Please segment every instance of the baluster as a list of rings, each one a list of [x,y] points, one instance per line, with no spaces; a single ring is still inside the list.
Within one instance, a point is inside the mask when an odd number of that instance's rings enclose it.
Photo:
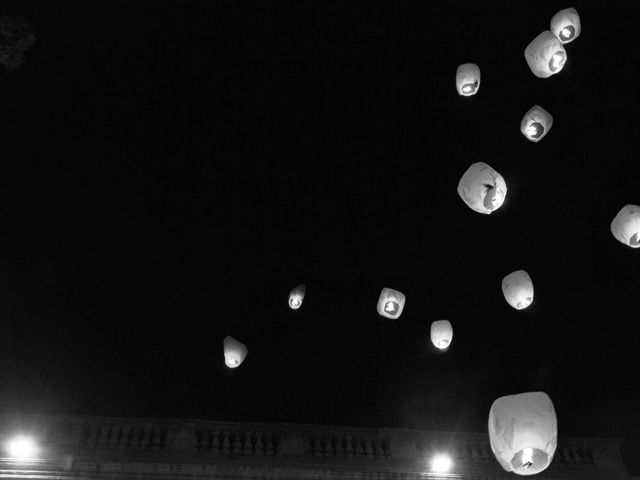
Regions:
[[[271,456],[275,454],[274,443],[273,444],[274,440],[273,435],[270,434],[266,435],[266,455],[267,455]]]
[[[384,458],[388,458],[392,457],[393,454],[390,441],[388,437],[386,437],[382,440],[381,445],[382,449],[384,453]]]
[[[576,463],[572,450],[572,446],[566,446],[563,448],[565,455],[567,464],[574,464]]]
[[[350,435],[346,434],[348,435],[345,435],[346,440],[347,452],[346,450],[347,456],[351,456],[355,455],[354,444],[354,438]]]
[[[108,431],[106,426],[99,426],[97,429],[97,435],[95,448],[105,448],[106,439]]]
[[[493,456],[492,452],[490,451],[490,447],[483,445],[481,448],[481,456],[482,462],[487,463],[491,461]]]
[[[246,432],[238,432],[239,439],[240,445],[240,453],[244,455],[251,454],[250,449],[250,443],[248,440],[248,436]]]
[[[371,457],[375,456],[373,445],[374,445],[374,440],[370,438],[368,438],[364,440],[365,444],[364,445],[364,452],[365,456]]]
[[[343,434],[339,437],[337,446],[338,452],[341,457],[344,457],[348,455],[348,441],[347,436]]]
[[[374,457],[378,458],[379,457],[383,454],[380,443],[381,443],[379,439],[375,438],[372,441],[373,453]]]
[[[333,457],[335,457],[337,453],[338,448],[337,447],[337,442],[336,438],[334,434],[330,434],[329,438],[328,439],[327,446],[328,454]]]
[[[320,449],[320,455],[324,457],[325,456],[326,456],[327,449],[326,444],[326,438],[323,434],[320,438],[319,445]]]
[[[121,446],[123,435],[123,429],[121,425],[115,427],[114,436],[112,444],[114,448],[120,448]]]
[[[222,443],[221,439],[222,433],[215,431],[207,430],[207,436],[206,451],[216,454],[220,454],[222,447]]]
[[[480,456],[476,445],[472,445],[471,448],[471,461],[473,462],[477,462],[480,460]]]
[[[232,431],[230,441],[231,439],[231,453],[233,454],[237,454],[239,453],[241,449],[240,440],[240,436],[238,432],[233,432]]]
[[[97,441],[98,443],[100,431],[98,427],[94,427],[92,428],[88,428],[86,431],[86,446],[88,446],[94,448],[97,446]]]
[[[305,437],[304,441],[305,451],[306,454],[311,456],[315,456],[315,440],[313,436],[308,436],[310,437]]]
[[[228,432],[221,432],[222,434],[222,439],[220,451],[221,454],[225,454],[230,452],[231,450],[231,446]]]
[[[131,446],[133,435],[133,430],[129,425],[125,425],[123,428],[123,436],[121,442],[121,448],[129,449]]]
[[[265,455],[265,446],[263,440],[264,434],[262,433],[257,433],[256,435],[255,448],[254,450],[256,455],[261,456]]]

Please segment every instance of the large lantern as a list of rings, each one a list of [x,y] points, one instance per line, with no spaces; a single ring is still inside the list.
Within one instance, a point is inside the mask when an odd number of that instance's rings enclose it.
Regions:
[[[300,308],[304,299],[306,292],[306,286],[303,284],[301,284],[292,289],[289,295],[289,305],[291,309],[296,310]]]
[[[448,348],[451,343],[453,335],[453,331],[451,323],[447,320],[438,320],[440,321],[435,321],[431,324],[430,337],[432,342],[438,349],[443,350]]]
[[[247,347],[242,343],[230,336],[228,336],[223,340],[224,348],[225,364],[230,368],[235,368],[239,366],[244,360],[248,352]]]
[[[556,449],[557,441],[557,421],[553,403],[547,394],[543,392],[528,392],[522,394],[506,396],[497,399],[492,405],[489,416],[488,427],[491,447],[496,458],[500,464],[506,471],[513,472],[519,475],[534,475],[546,469],[550,464]]]
[[[570,43],[580,35],[581,31],[581,24],[579,15],[575,8],[568,8],[559,11],[553,16],[550,22],[550,31],[564,44]]]
[[[553,118],[551,114],[543,108],[535,104],[523,117],[520,128],[522,134],[529,140],[533,142],[539,142],[549,131],[553,124]]]
[[[404,294],[396,290],[388,288],[383,288],[380,295],[377,306],[377,310],[378,314],[386,318],[395,319],[399,318],[404,308],[406,298]]]
[[[615,238],[624,244],[634,248],[640,248],[640,206],[630,204],[623,207],[614,218],[611,224],[611,232]]]
[[[544,31],[535,38],[526,48],[524,52],[525,58],[531,70],[535,76],[542,78],[547,78],[561,71],[565,63],[567,57],[565,49],[559,39],[550,31]]]
[[[529,275],[525,270],[519,270],[511,273],[504,277],[502,281],[502,290],[507,303],[515,309],[520,310],[526,308],[533,302],[534,292],[533,284]]]
[[[458,186],[458,192],[463,201],[474,211],[485,214],[490,214],[499,208],[503,203],[507,193],[507,186],[502,176],[488,165],[483,162],[478,162],[471,165],[464,174],[461,179]]]
[[[478,92],[480,85],[480,70],[477,64],[471,63],[461,64],[457,69],[456,74],[456,87],[460,96],[469,96],[474,95]]]

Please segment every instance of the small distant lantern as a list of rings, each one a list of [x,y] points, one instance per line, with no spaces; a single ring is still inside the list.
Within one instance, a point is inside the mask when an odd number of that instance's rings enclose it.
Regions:
[[[614,218],[611,224],[611,232],[615,238],[624,244],[634,248],[640,248],[640,206],[630,204],[623,207]]]
[[[453,331],[451,323],[447,320],[441,320],[432,322],[431,326],[430,335],[432,343],[439,349],[442,350],[447,349],[451,343],[453,335]]]
[[[242,343],[230,336],[228,336],[223,340],[224,348],[225,364],[230,368],[235,368],[239,366],[244,360],[248,352],[247,347]]]
[[[303,284],[301,284],[292,289],[289,295],[289,305],[291,309],[296,310],[300,308],[304,299],[306,292],[306,286]]]
[[[567,57],[565,49],[559,39],[550,31],[544,31],[535,38],[525,49],[524,54],[527,62],[534,75],[541,78],[547,78],[561,71],[566,61]]]
[[[504,277],[502,281],[502,290],[507,303],[515,309],[520,310],[526,308],[532,303],[534,295],[534,290],[532,281],[528,273],[524,270],[519,270],[511,273]]]
[[[474,211],[485,214],[490,214],[499,208],[503,203],[507,193],[507,186],[502,176],[487,164],[483,162],[478,162],[471,165],[464,174],[461,179],[458,186],[458,192],[463,201]]]
[[[456,76],[456,87],[460,96],[469,96],[474,95],[478,92],[480,85],[480,70],[477,64],[471,63],[461,64],[457,69]]]
[[[580,35],[581,31],[581,24],[579,15],[575,8],[568,8],[559,11],[551,18],[550,25],[550,31],[564,44],[570,43]]]
[[[553,124],[553,116],[543,108],[538,105],[534,105],[523,117],[520,128],[522,134],[529,140],[533,142],[539,142],[549,131]]]
[[[396,290],[388,288],[383,288],[380,295],[377,306],[377,310],[378,314],[386,318],[395,319],[399,318],[404,308],[406,298],[404,294]]]
[[[491,448],[496,458],[504,470],[520,475],[534,475],[544,470],[550,465],[557,446],[557,419],[552,401],[545,392],[528,392],[522,394],[506,396],[497,399],[492,405],[489,416],[488,426]]]

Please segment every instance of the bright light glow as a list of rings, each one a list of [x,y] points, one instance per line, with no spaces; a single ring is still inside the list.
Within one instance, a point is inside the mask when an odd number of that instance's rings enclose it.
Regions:
[[[552,56],[552,64],[553,68],[558,68],[562,62],[564,58],[562,54],[558,53],[557,53]]]
[[[533,449],[531,448],[525,448],[523,449],[522,460],[523,468],[527,469],[531,467],[533,464]]]
[[[438,454],[432,458],[431,463],[431,471],[440,473],[449,471],[452,465],[452,462],[450,457],[446,455],[442,454]]]
[[[30,458],[34,457],[37,453],[37,447],[33,439],[25,436],[19,436],[7,442],[6,447],[7,452],[10,457],[17,458]]]
[[[571,31],[567,28],[566,27],[561,30],[561,35],[565,38],[569,38],[571,35]]]
[[[299,295],[295,295],[297,296],[292,296],[289,301],[290,307],[290,308],[294,309],[298,309],[300,307],[302,303],[301,298]]]
[[[531,136],[535,136],[538,132],[538,130],[536,126],[532,124],[526,128],[527,135]]]
[[[467,93],[471,91],[472,90],[471,86],[467,85],[466,85],[462,88],[463,92]]]
[[[398,303],[392,300],[386,303],[384,310],[389,313],[394,314],[397,312],[398,308]]]

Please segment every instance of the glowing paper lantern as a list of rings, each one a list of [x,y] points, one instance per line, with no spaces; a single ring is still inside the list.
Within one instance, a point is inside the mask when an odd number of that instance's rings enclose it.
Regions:
[[[460,96],[469,96],[474,95],[478,92],[480,85],[480,70],[477,64],[471,63],[466,63],[459,66],[456,73],[456,87]]]
[[[430,335],[432,343],[439,349],[443,350],[449,347],[451,343],[453,335],[453,331],[451,323],[447,320],[441,320],[432,322],[431,326]]]
[[[550,464],[556,449],[557,441],[557,420],[552,401],[545,392],[528,392],[522,394],[506,396],[497,399],[492,405],[489,416],[488,427],[491,447],[496,458],[502,467],[507,471],[522,475],[534,475],[546,469]]]
[[[550,31],[544,31],[535,38],[526,48],[524,52],[525,58],[531,70],[535,76],[542,78],[547,78],[561,71],[565,63],[567,57],[565,49],[559,39]]]
[[[581,24],[578,12],[573,8],[568,8],[559,11],[553,16],[550,22],[550,31],[564,44],[570,43],[580,35],[581,31]]]
[[[305,296],[306,292],[306,286],[303,284],[301,284],[292,289],[289,295],[289,305],[291,309],[296,310],[301,306]]]
[[[244,360],[248,352],[247,347],[242,343],[230,336],[228,336],[223,340],[224,348],[225,364],[230,368],[235,368],[239,366]]]
[[[404,294],[398,291],[388,288],[383,288],[380,295],[377,306],[377,310],[378,314],[386,318],[395,319],[399,318],[404,308],[406,298]]]
[[[549,131],[553,124],[553,116],[543,108],[537,105],[535,105],[526,113],[521,122],[521,133],[529,140],[533,142],[539,142]]]
[[[611,232],[615,238],[624,244],[634,248],[640,248],[640,206],[630,204],[623,207],[614,218],[611,224]]]
[[[532,303],[534,295],[534,291],[533,284],[529,275],[525,270],[519,270],[511,273],[503,278],[502,283],[502,290],[507,303],[514,308],[518,310],[524,309]]]
[[[498,209],[503,203],[507,193],[507,186],[502,176],[488,165],[482,162],[478,162],[471,165],[464,174],[461,179],[458,186],[458,192],[463,201],[474,211],[485,214],[489,214]]]

